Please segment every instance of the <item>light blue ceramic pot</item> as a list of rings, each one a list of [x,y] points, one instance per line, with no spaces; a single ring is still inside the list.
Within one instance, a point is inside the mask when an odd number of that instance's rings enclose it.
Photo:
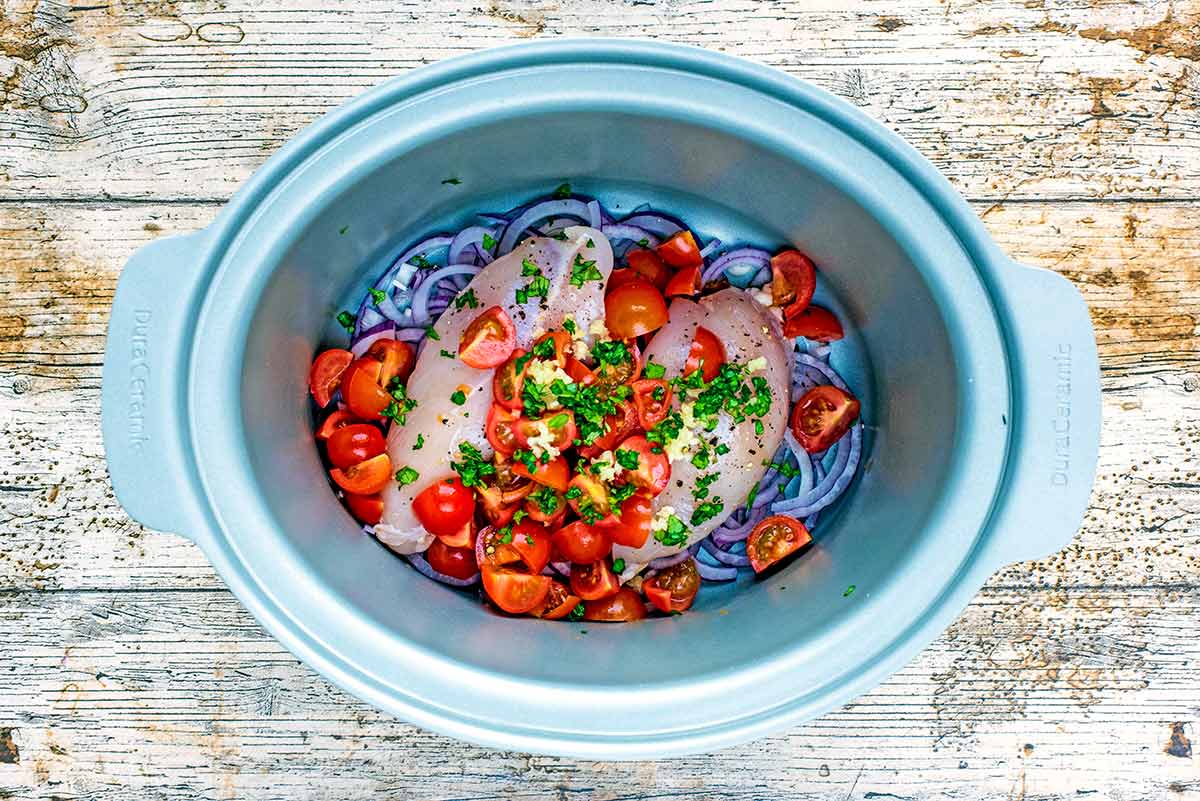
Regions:
[[[404,719],[453,736],[501,748],[600,758],[647,758],[714,749],[782,729],[845,703],[901,667],[945,627],[998,567],[1055,552],[1071,539],[1087,504],[1097,453],[1100,413],[1097,356],[1087,310],[1075,288],[1054,273],[1016,265],[998,250],[968,206],[934,167],[896,136],[839,99],[774,70],[711,52],[648,42],[567,39],[480,52],[411,72],[342,107],[303,131],[264,166],[205,231],[156,241],[134,255],[120,278],[110,325],[103,381],[103,428],[112,481],[121,502],[139,522],[193,538],[246,607],[295,654],[348,691]],[[317,346],[335,333],[330,316],[366,285],[365,270],[419,233],[464,221],[473,210],[506,208],[565,181],[616,206],[646,200],[682,215],[707,236],[801,245],[822,268],[822,292],[855,328],[838,365],[864,397],[874,434],[866,470],[808,554],[770,579],[705,590],[692,613],[635,625],[555,624],[496,616],[465,596],[427,580],[361,533],[329,490],[311,434],[304,376]]]

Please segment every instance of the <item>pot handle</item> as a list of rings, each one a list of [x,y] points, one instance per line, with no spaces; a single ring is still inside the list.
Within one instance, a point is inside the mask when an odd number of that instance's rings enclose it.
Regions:
[[[185,383],[187,356],[201,295],[203,254],[208,238],[202,233],[156,239],[132,254],[120,276],[109,321],[103,370],[101,404],[102,432],[110,479],[119,502],[133,518],[147,527],[180,533],[194,540],[203,534],[204,512],[192,487],[198,486],[187,437]]]
[[[1074,537],[1089,503],[1099,449],[1101,403],[1097,349],[1088,309],[1081,294],[1070,281],[1052,271],[1018,264],[1007,260],[995,272],[1012,360],[1013,403],[1010,415],[1010,448],[1004,487],[991,521],[991,530],[996,533],[988,544],[988,563],[998,568],[1011,563],[1045,557],[1065,547]]]

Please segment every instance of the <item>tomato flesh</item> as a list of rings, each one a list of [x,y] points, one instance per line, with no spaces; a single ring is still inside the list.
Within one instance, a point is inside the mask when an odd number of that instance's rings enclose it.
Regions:
[[[572,565],[570,580],[572,592],[585,601],[593,601],[608,597],[618,592],[621,587],[606,558],[590,563]]]
[[[592,445],[582,446],[579,454],[587,458],[592,458],[606,450],[611,450],[626,438],[638,430],[638,418],[636,410],[632,403],[619,400],[615,401],[616,411],[612,414],[605,417],[603,421],[604,433],[594,441]]]
[[[380,361],[381,365],[378,381],[383,388],[387,389],[392,379],[406,380],[411,373],[415,363],[415,353],[412,347],[407,343],[396,340],[381,339],[374,342],[366,352],[366,356]]]
[[[513,467],[514,474],[531,479],[535,482],[550,487],[559,492],[566,492],[570,478],[570,469],[565,457],[559,456],[543,464],[540,459],[535,461],[536,470],[531,472],[523,462],[514,462]]]
[[[692,233],[687,230],[682,230],[673,235],[655,249],[659,257],[668,264],[677,268],[697,267],[703,265],[703,257]]]
[[[493,403],[489,411],[485,428],[486,438],[495,450],[505,456],[511,455],[519,446],[515,430],[516,423],[521,419],[520,412],[509,409],[499,403]]]
[[[785,315],[783,330],[785,336],[790,337],[802,336],[816,342],[826,343],[842,339],[845,335],[841,324],[833,313],[824,308],[810,304],[806,309],[789,317]]]
[[[515,549],[523,562],[530,572],[534,574],[540,573],[550,561],[552,548],[551,536],[544,526],[539,523],[527,520],[513,526],[511,533],[511,547]]]
[[[703,327],[698,327],[685,364],[684,375],[690,375],[699,368],[704,382],[710,382],[716,377],[726,360],[724,348],[720,340],[710,331]]]
[[[353,361],[343,374],[341,388],[343,399],[352,413],[358,417],[367,420],[376,420],[392,400],[391,395],[378,383],[382,365],[379,361],[368,357],[364,357]]]
[[[693,559],[687,559],[682,562],[664,569],[643,583],[643,589],[647,598],[656,608],[665,613],[681,612],[690,608],[700,588],[700,577]]]
[[[332,396],[339,386],[342,375],[354,359],[353,355],[350,351],[342,349],[330,349],[319,354],[311,366],[309,376],[309,387],[313,398],[317,405],[323,408],[331,402]]]
[[[666,303],[661,292],[648,282],[632,280],[615,288],[605,296],[606,325],[613,336],[623,339],[631,339],[655,331],[667,322],[669,318]]]
[[[609,516],[611,510],[606,490],[601,482],[589,475],[577,473],[570,479],[568,495],[574,494],[570,491],[579,488],[580,492],[575,498],[569,498],[569,502],[573,510],[583,518],[584,514],[581,510],[591,509],[593,513],[584,519],[586,523],[593,517],[597,520],[601,520]]]
[[[755,527],[747,539],[746,551],[752,567],[756,573],[760,573],[812,541],[811,536],[805,526],[799,521],[789,517],[778,515],[766,518]]]
[[[626,256],[626,261],[630,269],[641,276],[661,291],[664,290],[672,275],[672,271],[654,251],[642,249],[636,249],[628,252]],[[612,285],[610,277],[610,289]]]
[[[383,509],[383,503],[381,494],[361,495],[346,492],[345,501],[347,506],[355,518],[366,525],[374,525],[381,520]]]
[[[529,611],[532,616],[547,620],[554,620],[566,617],[580,603],[580,599],[571,593],[568,587],[559,581],[552,580],[548,593],[541,607]]]
[[[622,502],[619,515],[613,515],[596,525],[601,528],[614,544],[635,548],[640,548],[647,542],[651,533],[651,526],[654,513],[650,494],[643,490],[639,490]]]
[[[438,479],[416,495],[413,501],[413,511],[419,522],[431,533],[437,536],[451,537],[472,519],[475,508],[475,496],[473,491],[463,485],[458,476],[448,478]]]
[[[523,384],[530,360],[526,359],[522,362],[520,372],[516,368],[517,362],[527,353],[524,349],[517,348],[503,365],[497,369],[493,377],[493,391],[494,401],[509,409],[519,410],[523,407],[522,394]]]
[[[662,379],[640,379],[632,383],[633,401],[637,414],[639,424],[643,429],[648,430],[666,418],[670,414],[673,393],[668,382]]]
[[[337,485],[347,492],[359,495],[369,495],[380,492],[392,478],[391,463],[387,454],[380,454],[371,458],[344,468],[334,468],[329,473]]]
[[[590,526],[579,520],[561,528],[553,534],[553,543],[555,551],[565,559],[577,563],[590,563],[598,561],[610,553],[613,544],[599,526]]]
[[[511,319],[505,310],[499,306],[493,306],[476,317],[465,329],[460,340],[458,353],[461,360],[470,367],[482,369],[494,368],[504,363],[514,352],[516,340],[516,331]]]
[[[626,622],[644,619],[647,615],[646,607],[640,595],[630,587],[623,587],[611,595],[598,600],[587,601],[584,606],[584,619],[589,621],[606,622]]]
[[[475,529],[473,520],[468,522],[455,532],[448,536],[438,536],[437,539],[448,546],[458,548],[473,548],[474,542]]]
[[[662,492],[669,483],[671,472],[670,461],[664,453],[654,453],[650,442],[643,435],[636,435],[628,438],[619,445],[619,449],[634,451],[638,458],[638,467],[633,470],[625,469],[625,476],[629,482],[656,495]]]
[[[530,439],[542,434],[543,430],[548,431],[553,438],[549,443],[555,448],[561,451],[571,447],[578,436],[578,431],[573,412],[566,410],[549,413],[540,418],[534,419],[522,418],[514,424],[514,436],[519,447],[528,448]]]
[[[691,296],[697,294],[701,288],[701,271],[699,266],[689,266],[681,269],[674,275],[668,283],[664,292],[667,297],[678,296]]]
[[[315,434],[316,438],[323,440],[327,440],[339,429],[358,421],[353,414],[347,410],[338,409],[332,412],[322,423]]]
[[[829,385],[813,387],[797,402],[791,414],[790,425],[793,434],[804,449],[810,453],[817,453],[825,450],[842,438],[859,416],[861,408],[860,402],[839,388]]]
[[[773,304],[784,309],[785,318],[801,313],[808,307],[812,299],[816,286],[815,265],[808,257],[796,250],[788,249],[771,258],[772,281],[771,286]]]
[[[377,427],[363,422],[344,426],[334,431],[327,441],[326,445],[329,459],[336,467],[346,468],[385,452],[385,440]]]
[[[478,572],[473,548],[459,547],[453,547],[436,538],[424,555],[430,566],[436,571],[445,575],[464,580],[469,579]]]
[[[552,579],[547,576],[533,575],[486,565],[481,568],[484,589],[490,599],[504,611],[513,614],[524,614],[541,605],[549,592]]]

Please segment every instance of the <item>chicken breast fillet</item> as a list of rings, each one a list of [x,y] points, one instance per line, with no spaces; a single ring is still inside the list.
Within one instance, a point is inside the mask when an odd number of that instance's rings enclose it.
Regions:
[[[529,348],[534,338],[561,325],[566,316],[572,316],[581,332],[587,332],[593,321],[604,319],[604,290],[613,265],[612,247],[602,233],[596,229],[580,226],[565,229],[566,240],[541,237],[528,238],[510,253],[488,264],[466,287],[473,290],[479,306],[448,307],[433,328],[441,339],[427,340],[407,384],[407,394],[418,403],[403,426],[394,423],[388,435],[387,452],[394,468],[412,467],[420,477],[406,487],[392,481],[383,492],[384,512],[374,530],[377,538],[396,553],[407,554],[425,551],[435,538],[415,519],[412,500],[433,482],[455,475],[450,462],[460,460],[459,443],[471,443],[488,459],[494,453],[485,436],[485,423],[492,400],[493,369],[476,369],[441,354],[442,348],[455,354],[463,331],[481,312],[495,305],[505,309],[515,326],[517,347]],[[521,271],[526,259],[537,266],[550,284],[545,297],[517,304],[514,291],[531,281]],[[581,261],[594,261],[603,278],[573,286],[570,281],[577,255]],[[449,398],[458,389],[466,394],[466,403],[456,406]],[[414,449],[420,435],[422,447]]]

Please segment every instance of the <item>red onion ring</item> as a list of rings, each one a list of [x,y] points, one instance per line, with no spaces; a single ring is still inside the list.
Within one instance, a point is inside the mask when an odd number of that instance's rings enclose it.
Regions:
[[[696,560],[696,569],[702,579],[710,581],[717,581],[722,582],[736,580],[740,571],[735,567],[720,567],[708,564],[700,560]]]
[[[603,226],[602,233],[611,240],[627,240],[639,245],[644,240],[647,244],[643,247],[652,248],[657,247],[661,241],[658,237],[643,228],[623,223],[616,223]]]
[[[419,572],[429,578],[454,587],[467,587],[472,586],[480,581],[480,575],[478,571],[471,577],[467,579],[461,579],[441,573],[432,568],[421,553],[403,555]]]
[[[590,221],[591,217],[587,203],[572,199],[563,199],[559,200],[549,200],[537,203],[525,210],[508,224],[498,244],[497,255],[504,255],[512,251],[524,233],[540,221],[550,217],[567,216],[583,221]]]
[[[773,513],[788,514],[797,518],[804,518],[828,506],[837,500],[854,479],[861,454],[862,442],[862,423],[856,423],[838,443],[838,455],[827,476],[808,496],[775,503],[772,507]]]
[[[660,213],[640,213],[625,218],[619,222],[624,225],[632,225],[646,230],[663,239],[667,238],[686,228],[681,221]]]
[[[384,326],[372,333],[365,334],[356,340],[351,346],[350,350],[355,358],[361,358],[374,343],[380,340],[392,340],[396,338],[395,334],[396,332],[394,325],[389,322]]]

